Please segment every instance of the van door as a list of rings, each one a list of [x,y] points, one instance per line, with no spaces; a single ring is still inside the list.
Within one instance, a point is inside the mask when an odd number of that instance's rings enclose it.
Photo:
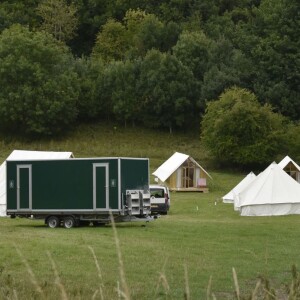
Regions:
[[[17,165],[17,209],[20,210],[31,210],[32,208],[32,166],[30,165]]]
[[[108,210],[109,208],[109,164],[107,163],[97,163],[93,164],[93,209],[96,210]]]

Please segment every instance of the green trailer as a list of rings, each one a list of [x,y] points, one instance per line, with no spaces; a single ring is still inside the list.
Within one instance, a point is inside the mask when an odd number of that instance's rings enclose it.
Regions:
[[[52,228],[62,225],[67,228],[89,223],[96,225],[109,223],[112,217],[117,221],[150,220],[151,211],[149,185],[149,160],[136,158],[69,158],[71,159],[45,160],[29,160],[7,161],[6,181],[7,187],[7,215],[13,217],[28,217],[38,219],[44,219],[46,224]]]

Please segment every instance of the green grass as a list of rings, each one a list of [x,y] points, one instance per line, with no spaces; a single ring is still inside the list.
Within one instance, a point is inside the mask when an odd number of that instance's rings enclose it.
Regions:
[[[184,278],[184,266],[187,266],[191,299],[204,299],[210,276],[212,276],[212,290],[218,299],[233,299],[234,289],[232,274],[232,266],[236,269],[242,294],[247,295],[253,290],[259,276],[266,276],[277,289],[282,289],[284,283],[291,283],[291,265],[298,263],[300,221],[298,216],[251,218],[241,217],[232,210],[232,206],[219,202],[220,192],[215,191],[208,194],[189,193],[191,194],[172,193],[172,208],[170,214],[144,226],[136,223],[118,224],[117,229],[124,265],[126,279],[132,299],[183,299],[185,287]],[[105,299],[117,299],[117,281],[120,282],[118,258],[112,229],[109,225],[103,228],[85,227],[68,230],[62,228],[53,230],[45,227],[41,221],[18,219],[0,219],[1,241],[1,260],[0,267],[2,271],[0,279],[2,292],[8,279],[12,281],[7,287],[10,291],[15,288],[20,298],[28,297],[28,291],[36,295],[34,287],[27,273],[27,269],[17,252],[16,247],[21,251],[48,297],[55,299],[61,292],[54,283],[55,279],[46,251],[50,252],[56,264],[61,279],[70,298],[91,298],[100,284],[95,264],[88,246],[93,248],[100,264],[103,280]],[[168,292],[159,283],[160,274],[164,274],[169,286]]]
[[[150,157],[152,169],[156,168],[176,151],[180,152],[187,153],[197,160],[202,160],[203,167],[205,168],[206,164],[210,162],[209,156],[202,146],[199,139],[200,134],[198,129],[190,133],[179,133],[172,135],[165,131],[158,131],[129,127],[125,128],[110,124],[88,124],[80,126],[66,136],[55,139],[42,139],[33,141],[26,139],[20,139],[8,137],[0,134],[0,160],[4,160],[14,149],[47,151],[72,151],[76,157],[103,157],[111,156],[134,157]]]
[[[232,205],[221,203],[221,196],[228,192],[246,174],[238,174],[217,170],[208,169],[213,178],[210,193],[171,193],[171,213],[147,224],[133,223],[117,224],[117,234],[124,266],[125,277],[129,290],[131,299],[183,299],[188,288],[191,299],[205,299],[210,278],[212,278],[211,290],[217,299],[235,299],[235,288],[232,272],[233,266],[236,271],[241,294],[245,297],[250,295],[260,277],[267,277],[279,298],[285,291],[285,286],[292,281],[291,266],[299,264],[300,234],[300,216],[268,217],[240,217],[233,209]],[[34,278],[29,273],[30,269],[46,299],[64,299],[61,287],[65,289],[68,299],[101,299],[99,287],[103,289],[103,299],[118,299],[117,286],[121,284],[118,255],[114,233],[111,226],[97,228],[93,227],[48,229],[41,221],[22,219],[0,218],[0,299],[41,299],[42,297],[34,283]],[[113,127],[99,125],[95,127],[86,125],[64,139],[59,140],[31,142],[1,141],[1,156],[6,157],[14,148],[36,150],[54,150],[73,151],[76,157],[87,156],[128,156],[149,157],[152,170],[175,151],[181,151],[199,159],[200,164],[207,164],[204,160],[207,156],[194,136],[179,134],[171,136],[167,134],[129,128],[113,130]],[[101,281],[91,249],[94,251],[101,270]],[[62,285],[56,284],[59,279]]]

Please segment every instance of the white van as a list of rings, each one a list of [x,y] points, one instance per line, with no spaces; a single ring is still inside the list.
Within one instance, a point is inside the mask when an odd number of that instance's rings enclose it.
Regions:
[[[170,207],[170,195],[168,187],[159,185],[150,185],[150,190],[151,198],[150,196],[151,208],[151,213],[154,213],[167,214]]]

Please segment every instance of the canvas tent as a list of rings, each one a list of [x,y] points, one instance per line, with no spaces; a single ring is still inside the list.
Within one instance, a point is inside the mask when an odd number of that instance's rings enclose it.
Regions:
[[[266,216],[277,215],[300,214],[300,185],[294,180],[278,165],[274,162],[254,179],[251,183],[236,196],[234,201],[242,216]]]
[[[278,164],[282,169],[299,183],[300,183],[300,169],[299,165],[288,156],[286,156],[286,157],[282,159],[282,161]]]
[[[72,153],[73,152],[59,152],[37,151],[14,150],[7,158],[2,164],[0,167],[0,217],[6,216],[6,161],[8,160],[21,160],[34,159],[38,160],[39,159],[66,159],[74,157]]]
[[[251,172],[241,181],[228,193],[224,196],[222,198],[224,203],[234,203],[234,197],[239,193],[249,184],[256,178],[256,175],[252,172]]]
[[[212,177],[192,158],[188,155],[182,153],[176,152],[166,161],[154,172],[152,174],[157,177],[160,181],[165,183],[168,186],[170,190],[183,191],[197,191],[208,192],[207,179]]]

